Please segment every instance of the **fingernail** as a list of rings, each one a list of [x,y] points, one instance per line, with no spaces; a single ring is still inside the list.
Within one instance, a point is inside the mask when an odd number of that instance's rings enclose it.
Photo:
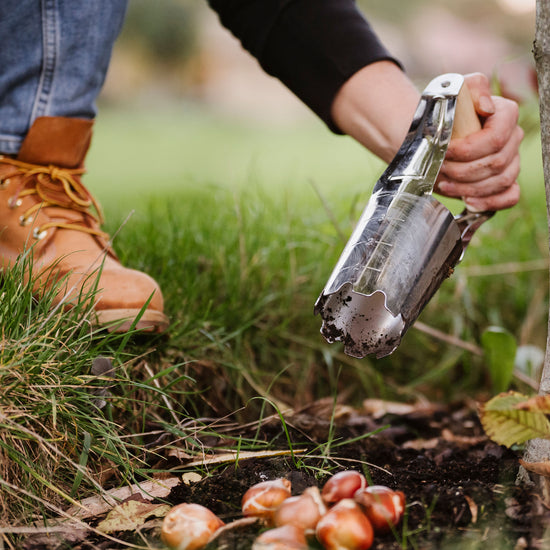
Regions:
[[[494,114],[495,110],[494,104],[493,103],[490,97],[486,96],[481,96],[479,100],[479,106],[480,108],[483,112],[484,113],[488,115],[490,114]]]
[[[480,208],[478,205],[477,207],[475,201],[471,201],[465,198],[464,197],[464,201],[468,210],[468,211],[476,213],[478,212],[482,212],[486,209]]]

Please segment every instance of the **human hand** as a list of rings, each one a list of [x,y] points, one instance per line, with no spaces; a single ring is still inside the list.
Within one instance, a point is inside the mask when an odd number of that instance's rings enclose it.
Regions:
[[[482,129],[466,137],[451,140],[436,186],[438,192],[448,197],[463,198],[468,208],[474,211],[494,211],[512,207],[519,201],[520,189],[517,180],[520,168],[519,147],[524,134],[522,129],[517,125],[518,117],[518,106],[514,101],[491,95],[488,78],[478,72],[465,77],[477,114],[483,119]]]

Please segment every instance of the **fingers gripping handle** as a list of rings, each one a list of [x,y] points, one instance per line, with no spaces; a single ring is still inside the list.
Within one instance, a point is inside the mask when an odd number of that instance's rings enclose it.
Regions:
[[[464,83],[458,95],[455,110],[452,135],[452,139],[463,138],[473,133],[478,131],[482,128],[480,120],[475,110],[474,104],[469,90],[466,83]],[[462,231],[463,252],[465,250],[474,234],[481,224],[492,216],[495,212],[484,212],[478,211],[466,204],[466,208],[462,214],[455,219]]]

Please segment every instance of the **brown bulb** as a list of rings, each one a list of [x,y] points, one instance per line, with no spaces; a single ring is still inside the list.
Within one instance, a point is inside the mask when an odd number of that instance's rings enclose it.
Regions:
[[[374,535],[372,526],[367,518],[363,513],[358,504],[352,499],[342,499],[330,509],[320,520],[317,525],[316,532],[317,538],[326,550],[366,550],[370,548],[372,544]]]
[[[321,495],[326,504],[333,504],[345,498],[352,498],[356,491],[360,489],[364,489],[367,485],[366,478],[359,472],[352,470],[338,472],[328,479],[324,486]]]
[[[252,550],[307,550],[308,546],[303,530],[293,525],[285,525],[280,527],[274,528],[264,532],[256,538],[252,546]]]
[[[161,537],[164,543],[173,550],[197,550],[206,546],[211,537],[215,531],[224,525],[223,521],[205,507],[197,504],[183,503],[172,508],[164,518],[161,531]]]
[[[276,526],[289,525],[295,525],[304,531],[306,535],[314,533],[317,523],[326,512],[326,507],[322,499],[318,487],[308,487],[301,495],[288,498],[274,511],[273,521]]]
[[[273,514],[276,509],[283,501],[291,496],[291,482],[283,478],[258,483],[248,489],[242,498],[242,511],[244,516],[255,516],[260,517],[269,522],[272,520]]]
[[[376,533],[384,534],[388,532],[398,524],[402,518],[405,510],[405,494],[401,491],[394,491],[386,486],[374,485],[359,491],[354,495],[354,498],[362,508],[365,514],[369,519]]]

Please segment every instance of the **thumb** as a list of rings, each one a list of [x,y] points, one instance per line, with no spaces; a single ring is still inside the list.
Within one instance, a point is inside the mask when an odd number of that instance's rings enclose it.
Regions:
[[[465,82],[469,89],[476,112],[483,117],[489,116],[495,113],[495,106],[492,99],[490,86],[488,78],[483,73],[472,73],[464,76]]]

